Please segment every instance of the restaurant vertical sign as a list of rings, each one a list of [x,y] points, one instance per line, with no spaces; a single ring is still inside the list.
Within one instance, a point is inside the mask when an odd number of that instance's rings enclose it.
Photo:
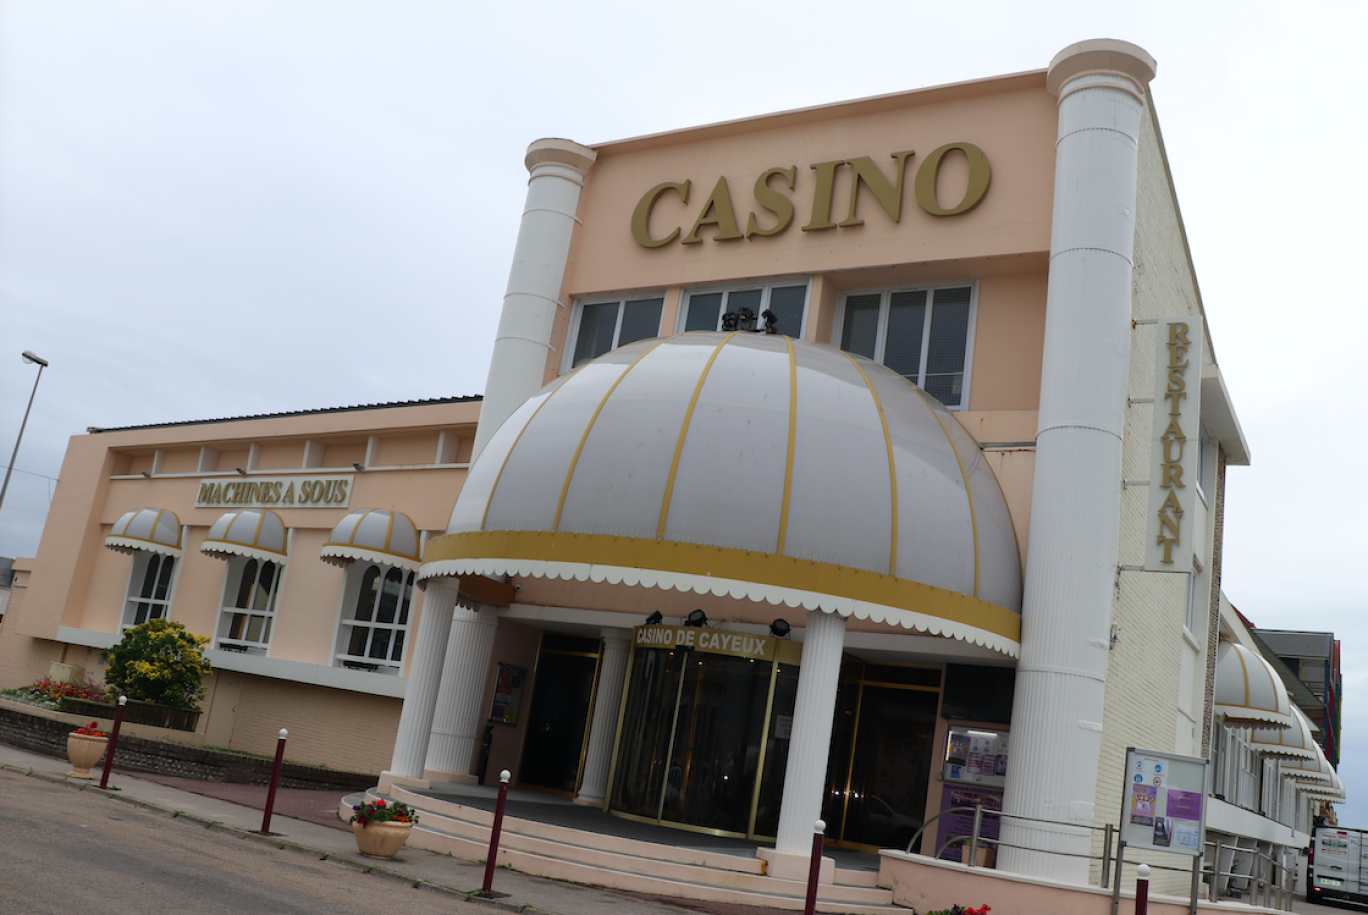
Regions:
[[[1145,570],[1190,573],[1193,567],[1193,510],[1196,500],[1199,433],[1201,358],[1201,326],[1197,318],[1159,320],[1157,354]]]

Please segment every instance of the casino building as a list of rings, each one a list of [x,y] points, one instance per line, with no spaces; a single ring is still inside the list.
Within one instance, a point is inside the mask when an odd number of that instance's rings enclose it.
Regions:
[[[1238,713],[1265,699],[1217,699],[1217,662],[1241,636],[1220,610],[1221,533],[1225,472],[1250,460],[1211,339],[1148,86],[1156,65],[1137,46],[1103,39],[1066,47],[1046,69],[588,146],[550,138],[528,148],[528,192],[484,397],[79,435],[24,598],[0,631],[0,658],[25,676],[55,660],[96,670],[92,652],[144,617],[166,615],[214,637],[215,687],[196,739],[243,748],[286,725],[321,762],[377,770],[383,793],[513,775],[513,784],[643,822],[756,841],[771,874],[804,872],[814,821],[824,819],[829,843],[863,849],[901,846],[945,808],[975,802],[1004,811],[998,869],[1079,884],[1096,877],[1099,826],[1119,811],[1127,746],[1207,758],[1230,726],[1292,727],[1287,714]],[[1296,848],[1296,826],[1266,827],[1213,807],[1234,840]],[[393,743],[358,749],[354,729],[393,735]],[[921,848],[933,854],[947,834],[931,826]]]

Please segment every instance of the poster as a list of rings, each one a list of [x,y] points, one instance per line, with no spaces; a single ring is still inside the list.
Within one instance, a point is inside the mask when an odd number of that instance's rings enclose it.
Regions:
[[[992,731],[955,726],[951,726],[948,734],[945,763],[942,778],[947,782],[989,785],[1000,787],[1004,784],[1008,760],[1008,733],[1004,731]]]
[[[943,813],[953,808],[982,806],[985,810],[1000,811],[1002,806],[1002,791],[994,788],[971,786],[947,786],[942,789],[940,811],[944,814],[936,821],[937,827],[935,851],[942,860],[962,861],[962,848],[967,847],[967,839],[945,848],[952,839],[971,836],[973,829],[974,814],[972,810],[949,813]],[[1000,834],[1000,818],[984,814],[980,828],[980,839],[997,840]],[[989,852],[987,866],[995,866],[995,853]],[[986,842],[981,847],[995,849],[994,842]]]
[[[1199,857],[1203,846],[1207,764],[1204,759],[1130,748],[1127,752],[1125,788],[1123,794],[1121,831],[1125,844]]]
[[[488,721],[516,726],[526,674],[526,668],[516,667],[500,662],[497,666],[494,694]]]

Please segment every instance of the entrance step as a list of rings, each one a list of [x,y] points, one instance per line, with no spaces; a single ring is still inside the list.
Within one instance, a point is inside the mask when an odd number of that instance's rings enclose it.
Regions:
[[[764,862],[751,854],[695,848],[639,840],[507,816],[503,820],[498,864],[542,877],[648,894],[800,911],[804,907],[806,886],[802,881],[775,878],[763,875]],[[470,861],[485,860],[493,817],[490,811],[396,787],[391,798],[414,806],[422,815],[407,844]],[[876,887],[877,872],[837,868],[833,884],[819,886],[817,911],[855,915],[908,915],[908,909],[892,904],[892,890]]]

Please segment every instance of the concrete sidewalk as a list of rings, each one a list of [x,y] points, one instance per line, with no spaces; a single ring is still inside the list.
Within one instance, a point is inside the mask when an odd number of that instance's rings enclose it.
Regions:
[[[271,836],[260,835],[266,791],[265,787],[201,782],[186,779],[124,774],[116,768],[109,781],[111,791],[99,792],[98,778],[91,782],[65,777],[70,768],[67,761],[0,744],[0,768],[102,795],[117,802],[281,849],[283,866],[292,854],[308,854],[352,869],[468,899],[482,887],[484,866],[408,847],[388,862],[361,857],[348,825],[327,814],[340,804],[341,793],[280,788],[271,823]],[[778,910],[653,897],[558,882],[501,869],[494,875],[493,890],[508,896],[490,901],[476,897],[470,901],[533,915],[678,915],[689,912],[704,912],[716,915],[779,915]]]

